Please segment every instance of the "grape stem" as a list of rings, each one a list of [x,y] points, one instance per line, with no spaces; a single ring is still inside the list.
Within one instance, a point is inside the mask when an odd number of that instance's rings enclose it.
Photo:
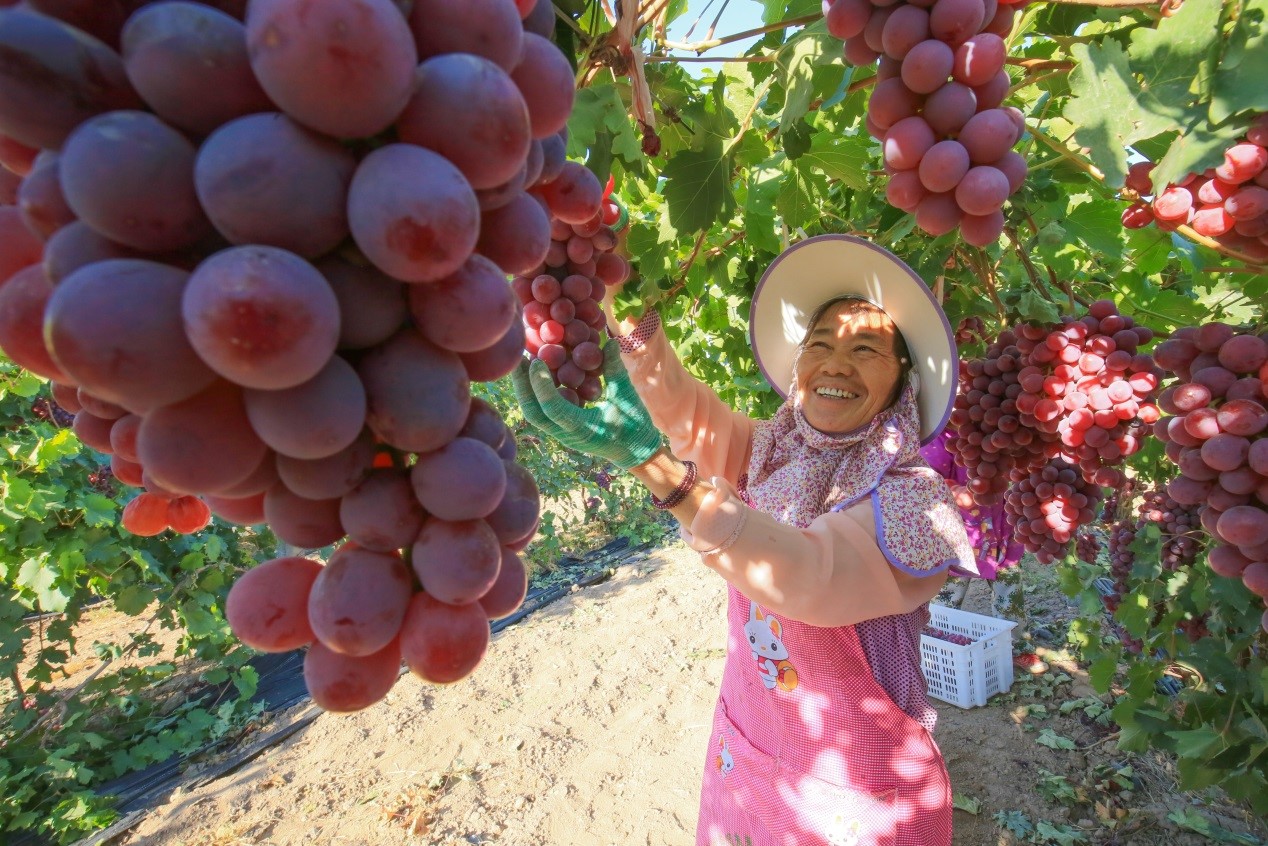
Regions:
[[[663,48],[693,52],[698,55],[709,49],[753,37],[797,26],[805,26],[818,20],[823,16],[817,13],[780,21],[742,32],[718,38],[712,38],[690,43],[682,42],[674,42],[658,39],[657,44]]]
[[[977,274],[985,286],[996,311],[997,320],[1002,325],[1006,323],[1007,312],[998,294],[994,276],[994,270],[985,259],[985,254],[978,250],[965,250],[957,249],[957,253],[963,263],[970,265]]]
[[[1200,268],[1202,273],[1234,273],[1239,274],[1262,275],[1264,271],[1262,267],[1246,266],[1234,266],[1230,267],[1214,266]]]
[[[1015,228],[1008,226],[1005,230],[1010,240],[1034,287],[1038,290],[1042,292],[1043,286],[1039,278],[1036,268],[1021,243]]]
[[[1060,281],[1051,265],[1045,263],[1045,268],[1048,273],[1050,282],[1053,286],[1064,290],[1067,296],[1071,313],[1077,312],[1077,305],[1089,306],[1089,303],[1087,299],[1076,295],[1072,287],[1068,281]]]
[[[1157,0],[1045,0],[1045,2],[1055,5],[1080,5],[1113,8],[1153,7],[1157,5]]]
[[[1035,138],[1103,185],[1106,178],[1101,170],[1049,136],[1033,124],[1027,124],[1027,128]],[[1220,254],[1237,260],[1251,266],[1262,265],[1263,263],[1242,252],[1224,245],[1198,233],[1186,224],[1181,224],[1174,230],[1185,237]]]
[[[1006,64],[1019,67],[1029,72],[1052,70],[1059,70],[1068,71],[1074,69],[1075,63],[1071,60],[1033,59],[1018,57],[1009,57],[1005,59]]]
[[[653,55],[646,57],[645,61],[662,63],[671,62],[705,62],[728,63],[765,63],[774,62],[777,57],[773,54],[747,56],[714,57],[702,56],[683,56]]]
[[[690,256],[685,261],[681,263],[679,272],[682,279],[664,295],[663,299],[667,300],[671,298],[685,287],[685,276],[700,252],[706,233],[701,233]],[[723,244],[704,250],[704,254],[708,259],[721,255],[726,248],[744,238],[745,234],[743,229],[729,237]]]

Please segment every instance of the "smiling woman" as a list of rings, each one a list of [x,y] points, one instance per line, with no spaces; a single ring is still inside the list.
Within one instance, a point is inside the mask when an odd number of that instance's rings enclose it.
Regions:
[[[799,402],[810,425],[825,434],[845,434],[864,425],[899,399],[899,389],[911,367],[906,341],[890,317],[881,309],[861,298],[847,296],[832,299],[820,306],[812,316],[794,362],[794,372]]]
[[[704,564],[729,582],[729,651],[713,722],[697,830],[697,846],[727,843],[947,846],[951,838],[951,791],[943,759],[931,735],[937,715],[927,700],[920,660],[920,633],[928,617],[927,606],[953,567],[972,573],[976,563],[960,516],[941,477],[921,459],[918,448],[946,425],[957,367],[950,326],[923,282],[894,255],[858,238],[832,234],[800,242],[775,260],[755,292],[749,330],[755,356],[774,389],[788,397],[772,419],[757,421],[735,412],[689,374],[670,349],[654,311],[635,324],[609,325],[617,341],[605,347],[605,397],[592,408],[578,409],[561,398],[545,365],[522,365],[516,376],[516,392],[529,422],[575,449],[606,458],[636,476],[650,489],[655,506],[670,509]]]

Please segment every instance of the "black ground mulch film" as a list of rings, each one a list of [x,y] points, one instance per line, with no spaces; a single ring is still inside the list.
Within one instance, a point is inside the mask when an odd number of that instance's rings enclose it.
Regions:
[[[222,778],[309,724],[322,712],[314,706],[264,735],[241,739],[227,756],[219,745],[203,749],[186,757],[175,756],[97,787],[98,794],[118,797],[116,807],[121,816],[113,825],[77,842],[74,846],[104,846],[136,825],[149,809],[162,802],[178,786],[185,782],[192,788]],[[531,615],[535,611],[581,587],[593,585],[609,579],[618,564],[652,548],[652,542],[632,547],[627,538],[618,538],[582,558],[567,556],[560,560],[544,586],[531,587],[519,611],[490,625],[495,634]],[[286,653],[257,655],[248,663],[257,670],[259,681],[253,702],[262,702],[266,711],[277,715],[309,699],[302,674],[304,649]],[[33,832],[21,832],[6,840],[0,834],[0,842],[9,846],[53,846],[53,841]],[[210,753],[221,755],[221,761],[190,781],[184,774],[192,760]],[[191,694],[194,699],[213,699],[226,693],[226,687],[210,687]]]

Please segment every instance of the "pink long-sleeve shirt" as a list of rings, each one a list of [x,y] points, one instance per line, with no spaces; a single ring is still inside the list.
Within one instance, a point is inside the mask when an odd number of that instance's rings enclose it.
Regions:
[[[725,576],[743,573],[765,593],[751,599],[790,618],[818,626],[854,625],[874,678],[904,712],[931,731],[937,715],[928,701],[921,666],[920,635],[927,618],[927,602],[941,581],[904,576],[891,566],[878,547],[872,507],[867,498],[846,510],[823,514],[804,528],[784,524],[744,504],[735,486],[748,469],[757,422],[730,408],[713,391],[690,375],[673,352],[653,312],[619,342],[631,380],[658,428],[668,436],[673,454],[696,463],[701,476],[712,480],[714,488],[683,535],[688,544],[704,556],[705,563]]]

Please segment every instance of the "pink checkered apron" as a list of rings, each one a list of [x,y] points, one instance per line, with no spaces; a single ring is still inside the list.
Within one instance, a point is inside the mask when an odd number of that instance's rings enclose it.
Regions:
[[[874,678],[853,626],[822,628],[770,616],[732,586],[728,603],[729,648],[705,768],[696,846],[947,846],[951,843],[952,815],[950,782],[943,759],[928,731],[898,707]]]

